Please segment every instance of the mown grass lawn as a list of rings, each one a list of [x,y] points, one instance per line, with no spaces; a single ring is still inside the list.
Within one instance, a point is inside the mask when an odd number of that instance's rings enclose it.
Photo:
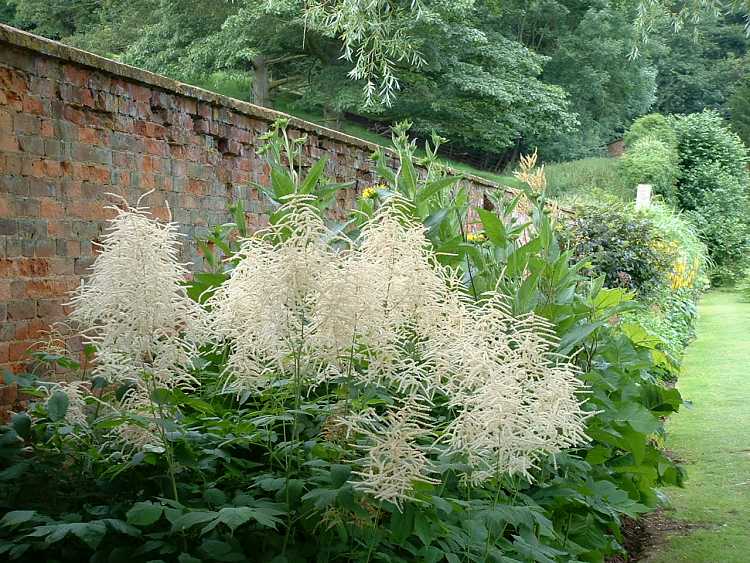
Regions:
[[[666,540],[646,561],[653,563],[691,562],[696,563],[745,563],[750,561],[750,303],[743,302],[739,294],[730,292],[712,292],[701,301],[697,340],[689,347],[678,386],[684,398],[692,402],[692,406],[675,415],[668,425],[667,447],[685,461],[689,479],[684,490],[667,490],[675,507],[664,516],[701,525],[685,535],[667,536]]]

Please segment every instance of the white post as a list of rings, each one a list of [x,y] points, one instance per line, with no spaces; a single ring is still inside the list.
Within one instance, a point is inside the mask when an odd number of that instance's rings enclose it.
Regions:
[[[638,184],[637,189],[635,207],[637,210],[649,208],[651,199],[652,185],[646,184]]]

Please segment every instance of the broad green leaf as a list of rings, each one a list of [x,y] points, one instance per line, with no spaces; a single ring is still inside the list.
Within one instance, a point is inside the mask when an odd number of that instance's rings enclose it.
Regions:
[[[331,467],[331,480],[332,486],[337,488],[343,485],[349,478],[351,474],[351,468],[349,465],[341,464],[332,464]]]
[[[173,532],[186,530],[198,524],[208,522],[216,518],[217,514],[216,512],[208,511],[194,511],[185,513],[181,516],[173,523],[172,528]]]
[[[325,168],[328,159],[325,155],[311,167],[300,188],[300,193],[307,194],[312,193],[321,178]]]
[[[435,195],[450,187],[459,181],[461,177],[455,176],[447,176],[447,177],[436,180],[427,184],[421,189],[417,191],[416,198],[416,202],[420,204],[425,202]]]
[[[131,509],[130,508],[126,514],[127,523],[134,525],[143,527],[148,526],[158,521],[162,514],[164,509],[161,505],[153,503],[149,501],[135,503]]]
[[[201,530],[201,534],[205,534],[214,529],[219,524],[225,524],[233,533],[235,529],[249,521],[254,514],[255,510],[249,507],[226,507],[219,510],[215,518]]]
[[[31,418],[26,412],[21,412],[13,415],[11,419],[11,424],[13,428],[19,436],[25,439],[29,438],[31,430],[31,426],[32,422]]]
[[[54,422],[56,422],[64,419],[69,406],[69,398],[65,393],[57,389],[49,398],[46,404],[47,412],[50,419]]]
[[[6,513],[0,521],[0,526],[16,526],[31,521],[36,514],[36,511],[30,510],[23,510],[19,511],[13,511]]]
[[[507,244],[507,233],[503,222],[494,212],[482,209],[476,209],[479,215],[486,234],[489,240],[496,245],[503,247]]]

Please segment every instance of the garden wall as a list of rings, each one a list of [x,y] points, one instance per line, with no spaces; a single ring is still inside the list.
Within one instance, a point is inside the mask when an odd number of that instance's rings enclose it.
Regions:
[[[234,200],[243,199],[251,226],[264,225],[267,209],[253,183],[266,183],[268,171],[257,151],[260,137],[274,120],[283,114],[199,89],[11,28],[0,24],[0,368],[21,369],[27,349],[51,323],[63,319],[68,292],[77,286],[94,259],[95,246],[111,213],[103,208],[115,193],[134,203],[145,191],[156,190],[143,200],[160,218],[169,216],[166,204],[188,238],[229,220],[227,208]],[[374,180],[374,163],[369,159],[376,145],[291,117],[290,130],[294,135],[307,134],[306,159],[329,156],[328,174],[339,181],[356,180],[354,188],[340,193],[337,209],[341,216],[352,207],[357,193]],[[474,200],[481,202],[485,190],[498,187],[477,177],[467,178]],[[186,243],[184,260],[200,265],[196,248]]]

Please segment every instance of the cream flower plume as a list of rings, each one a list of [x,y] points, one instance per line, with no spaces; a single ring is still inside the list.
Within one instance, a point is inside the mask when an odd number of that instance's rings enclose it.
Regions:
[[[137,381],[147,374],[163,386],[190,386],[195,383],[186,369],[195,348],[192,338],[200,324],[202,313],[201,307],[188,297],[182,283],[188,275],[186,267],[178,261],[179,237],[176,224],[159,222],[151,218],[145,209],[127,207],[123,209],[112,207],[117,213],[100,245],[100,252],[92,267],[90,276],[80,287],[72,299],[73,311],[69,317],[82,327],[85,340],[97,348],[95,373],[111,380]]]

